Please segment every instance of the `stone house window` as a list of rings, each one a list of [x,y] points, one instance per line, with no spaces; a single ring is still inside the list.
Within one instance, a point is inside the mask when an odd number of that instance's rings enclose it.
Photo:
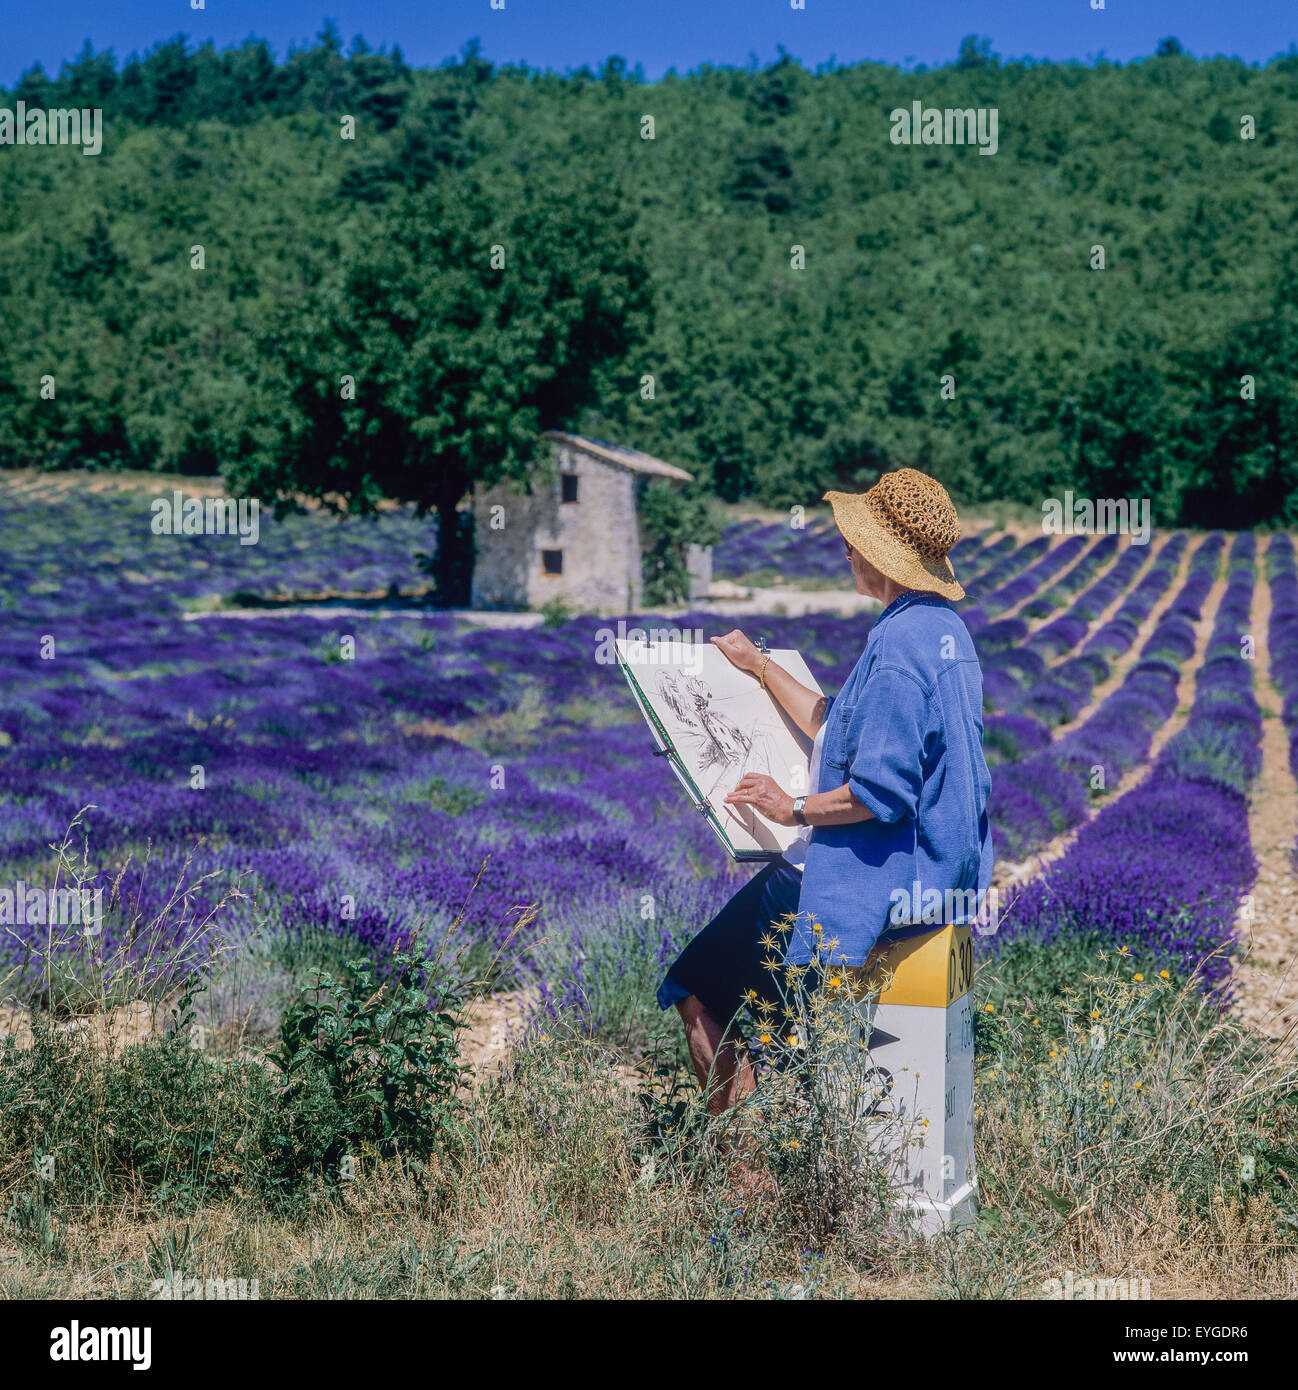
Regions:
[[[561,479],[561,501],[566,504],[574,504],[578,502],[578,488],[579,480],[577,474],[562,474]]]
[[[543,549],[542,554],[542,574],[549,577],[560,577],[563,572],[563,551],[558,549]]]

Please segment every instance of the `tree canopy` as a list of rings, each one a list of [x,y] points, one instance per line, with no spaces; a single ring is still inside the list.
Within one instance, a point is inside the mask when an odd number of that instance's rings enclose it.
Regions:
[[[613,188],[587,182],[579,165],[549,169],[545,180],[483,188],[471,173],[452,169],[418,190],[400,190],[374,215],[357,217],[338,256],[338,268],[300,301],[282,308],[275,326],[260,341],[260,410],[248,413],[248,437],[225,466],[228,478],[243,492],[288,500],[305,493],[363,513],[388,497],[436,508],[439,526],[437,589],[445,602],[467,602],[472,552],[455,510],[470,486],[529,476],[540,451],[537,437],[618,386],[603,375],[644,332],[649,306],[647,275],[633,247],[634,228]]]
[[[910,72],[871,62],[810,72],[790,58],[746,70],[709,67],[649,84],[620,58],[564,75],[486,63],[475,46],[440,68],[422,69],[329,30],[280,62],[256,39],[222,52],[176,39],[122,64],[87,47],[54,78],[35,67],[0,102],[103,107],[104,151],[13,146],[0,165],[0,464],[224,470],[242,486],[338,493],[356,508],[385,493],[436,506],[459,484],[525,469],[534,431],[555,424],[619,440],[682,464],[720,497],[789,505],[904,463],[936,473],[962,501],[1084,493],[1149,496],[1162,523],[1298,521],[1298,386],[1293,295],[1298,53],[1256,68],[1231,59],[1194,60],[1168,39],[1153,57],[1128,65],[1007,62],[972,37],[950,67]],[[998,111],[999,149],[891,144],[889,112],[911,104]],[[505,247],[506,271],[491,269],[490,246]],[[355,377],[355,401],[339,396],[341,376]]]

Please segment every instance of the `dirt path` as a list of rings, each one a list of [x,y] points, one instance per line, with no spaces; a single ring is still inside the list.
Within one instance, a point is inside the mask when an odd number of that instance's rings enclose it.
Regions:
[[[1168,740],[1185,725],[1193,699],[1198,669],[1202,662],[1215,617],[1227,584],[1224,571],[1220,571],[1202,605],[1200,618],[1195,625],[1195,650],[1183,665],[1178,686],[1176,707],[1170,718],[1155,731],[1146,760],[1126,774],[1103,800],[1089,810],[1087,817],[1078,825],[1054,839],[1040,851],[1020,863],[998,861],[993,878],[993,885],[1002,890],[1035,876],[1069,850],[1083,827],[1102,810],[1148,777],[1159,753]],[[1138,652],[1140,645],[1133,645],[1132,652]],[[1138,640],[1142,645],[1147,633]]]
[[[522,1033],[524,1017],[535,1002],[535,991],[519,990],[492,994],[474,1001],[467,1012],[467,1026],[460,1036],[461,1058],[473,1069],[476,1081],[481,1082],[500,1069],[510,1049],[512,1038]]]
[[[1252,609],[1251,627],[1258,659],[1255,674],[1255,691],[1263,718],[1262,769],[1250,797],[1249,828],[1251,842],[1260,867],[1252,893],[1245,898],[1237,926],[1246,953],[1236,972],[1240,1014],[1247,1023],[1273,1036],[1285,1036],[1292,1046],[1298,1029],[1298,971],[1293,967],[1298,941],[1298,887],[1291,869],[1291,853],[1295,840],[1298,789],[1290,769],[1288,735],[1281,716],[1281,698],[1270,673],[1273,654],[1267,636],[1272,601],[1270,585],[1259,578]]]
[[[500,1073],[517,1041],[521,1041],[526,1030],[525,1018],[537,1001],[535,988],[515,991],[504,991],[480,998],[471,1005],[466,1016],[468,1025],[459,1036],[461,1058],[472,1070],[469,1086],[481,1086]],[[629,1062],[614,1062],[610,1069],[610,1077],[633,1094],[643,1085],[643,1077]],[[546,1040],[544,1024],[538,1030],[534,1025],[530,1035],[543,1045]]]

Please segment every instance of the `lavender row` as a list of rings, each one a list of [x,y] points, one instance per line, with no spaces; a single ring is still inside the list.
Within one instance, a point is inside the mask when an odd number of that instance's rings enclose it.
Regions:
[[[964,585],[967,595],[974,600],[974,606],[965,609],[962,615],[971,630],[985,621],[978,606],[980,595],[994,592],[1025,568],[1033,565],[1045,556],[1050,546],[1049,537],[1042,536],[1012,549],[1005,550],[981,573]]]
[[[1003,940],[1026,934],[1039,941],[1096,938],[1125,945],[1137,956],[1186,972],[1201,967],[1206,985],[1226,992],[1231,964],[1222,948],[1232,943],[1240,898],[1256,876],[1256,861],[1249,842],[1247,793],[1261,762],[1261,715],[1253,689],[1252,663],[1242,642],[1249,629],[1257,550],[1251,534],[1240,534],[1230,548],[1228,581],[1196,686],[1195,698],[1185,727],[1166,743],[1147,780],[1108,806],[1083,828],[1066,856],[1016,895],[1004,923]]]
[[[991,683],[985,683],[986,706],[993,707],[998,703],[997,688],[1004,694],[1022,683],[1022,679],[1035,679],[1045,669],[1038,655],[1027,650],[1030,628],[1027,618],[1021,614],[1012,618],[992,618],[979,606],[964,612],[963,617],[974,638],[982,660],[985,678],[992,671]],[[1047,586],[1031,605],[1038,613],[1050,612],[1090,579],[1105,563],[1106,537],[1075,563],[1063,578]],[[1008,685],[996,675],[1000,671],[1021,673],[1016,677],[1010,676]],[[1077,547],[1071,547],[1064,561],[1076,555]]]
[[[1058,579],[1041,595],[1023,606],[1020,613],[1026,619],[1037,621],[1048,617],[1093,580],[1094,576],[1111,562],[1119,546],[1119,538],[1116,533],[1101,536],[1080,561]]]
[[[713,552],[713,571],[716,576],[734,581],[767,578],[774,580],[827,580],[846,575],[842,539],[834,524],[818,524],[800,530],[782,521],[773,523],[737,522],[724,530]],[[962,539],[952,551],[951,558],[961,571],[970,565],[976,573],[986,551],[994,551],[993,559],[1005,549],[999,542],[988,544],[986,535],[976,534]]]
[[[964,614],[965,621],[971,632],[976,632],[1001,613],[1029,598],[1080,557],[1090,538],[1084,535],[1070,537],[1053,547],[1014,577],[981,599],[977,606]]]
[[[1051,669],[1050,662],[1066,649],[1081,643],[1092,621],[1130,586],[1148,558],[1142,548],[1132,547],[1104,575],[1079,595],[1064,613],[1029,636],[1023,620],[1021,631],[1010,634],[1019,645],[996,644],[995,639],[1005,626],[1005,619],[979,634],[978,643],[983,659],[985,708],[1002,712],[990,720],[993,748],[1004,747],[1007,737],[1027,739],[1027,748],[1043,746],[1048,740],[1048,724],[1062,722],[1066,715],[1050,719],[1052,708],[1080,709],[1095,682],[1108,675],[1107,661],[1094,652]],[[1154,569],[1127,601],[1144,615],[1175,574],[1174,566],[1170,571]],[[1038,733],[1031,733],[1029,726],[1034,721],[1041,726]],[[1100,567],[1098,562],[1090,567],[1090,574]]]
[[[1224,539],[1216,534],[1199,546],[1177,598],[1146,641],[1120,687],[1107,697],[1086,721],[1052,744],[1047,741],[1033,744],[1026,715],[1005,716],[1020,723],[1007,729],[999,721],[992,734],[994,742],[1005,748],[1015,736],[1029,754],[996,767],[990,811],[1000,851],[1011,859],[1021,859],[1085,820],[1090,799],[1102,796],[1112,783],[1145,759],[1155,730],[1175,711],[1181,665],[1193,654],[1195,643],[1193,624],[1214,581]],[[1159,562],[1175,572],[1174,557],[1165,551]]]
[[[1267,555],[1271,594],[1271,611],[1268,632],[1271,674],[1282,700],[1282,718],[1290,739],[1290,768],[1298,777],[1298,571],[1292,539],[1287,533],[1277,532],[1270,538]]]
[[[987,540],[978,551],[964,559],[960,575],[962,586],[976,585],[992,567],[1018,551],[1019,547],[1015,536],[1010,533],[1004,533],[993,540]]]
[[[1130,592],[1112,618],[1087,638],[1079,654],[1051,667],[1041,681],[1006,706],[1012,713],[1036,717],[1050,728],[1072,721],[1090,699],[1095,686],[1110,676],[1112,662],[1123,655],[1134,645],[1140,626],[1175,579],[1186,542],[1182,534],[1172,538],[1154,563]],[[1065,649],[1061,644],[1080,627],[1077,641],[1093,621],[1127,590],[1148,559],[1142,548],[1131,547],[1103,578],[1085,592],[1067,614],[1033,635],[1032,645],[1054,655]]]
[[[1298,778],[1298,569],[1291,537],[1286,532],[1276,532],[1271,537],[1266,551],[1271,595],[1271,609],[1267,633],[1270,673],[1282,701],[1281,714],[1288,740],[1290,771]],[[1298,847],[1294,847],[1293,858],[1298,868]]]

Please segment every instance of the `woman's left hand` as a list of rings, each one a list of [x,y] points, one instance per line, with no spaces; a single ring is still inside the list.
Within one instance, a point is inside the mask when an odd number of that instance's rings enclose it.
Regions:
[[[776,824],[790,826],[796,823],[793,816],[794,799],[783,791],[771,776],[759,774],[748,774],[741,779],[735,788],[725,799],[726,804],[751,805],[766,818]]]

